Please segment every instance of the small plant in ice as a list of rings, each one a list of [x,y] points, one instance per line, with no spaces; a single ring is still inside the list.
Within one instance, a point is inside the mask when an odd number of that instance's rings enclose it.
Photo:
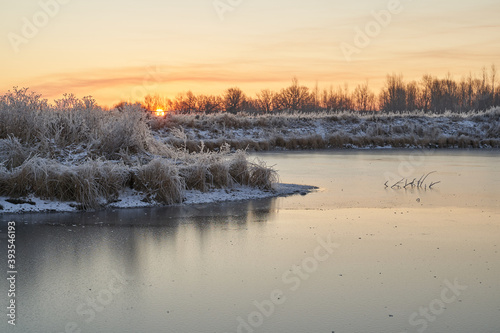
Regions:
[[[413,178],[410,182],[408,178],[403,178],[390,186],[390,185],[387,180],[384,184],[385,188],[398,189],[405,189],[409,188],[414,189],[412,188],[423,189],[427,189],[427,188],[431,189],[436,185],[442,182],[440,181],[435,181],[431,182],[427,185],[426,181],[430,174],[436,173],[436,171],[433,171],[426,174],[424,174],[419,178]]]

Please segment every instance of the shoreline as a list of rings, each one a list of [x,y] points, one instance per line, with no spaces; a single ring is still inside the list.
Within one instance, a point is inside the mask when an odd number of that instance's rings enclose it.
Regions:
[[[188,206],[200,204],[207,204],[262,199],[274,197],[284,197],[294,195],[306,195],[317,190],[317,186],[278,183],[274,185],[273,190],[264,190],[247,186],[236,186],[226,189],[216,189],[206,192],[202,192],[198,190],[187,190],[184,194],[184,202],[177,204],[167,205],[154,202],[145,202],[141,193],[134,191],[127,191],[123,193],[116,202],[108,203],[104,204],[101,209],[89,210],[92,211],[100,211],[112,209],[146,208],[165,207]],[[7,201],[12,199],[16,200],[20,198],[12,198],[0,196],[0,215],[7,214],[44,213],[73,213],[89,211],[85,210],[79,209],[79,204],[73,201],[69,202],[65,202],[53,200],[44,200],[36,197],[31,194],[26,197],[20,199],[26,203],[13,204]]]
[[[253,200],[275,197],[284,197],[298,194],[305,195],[318,190],[319,186],[307,185],[275,183],[272,190],[261,189],[245,185],[236,185],[231,188],[216,188],[203,192],[199,190],[192,189],[184,191],[184,198],[182,203],[164,204],[153,201],[144,201],[144,193],[129,189],[122,192],[117,200],[112,202],[102,202],[100,207],[96,209],[82,209],[81,204],[75,201],[62,201],[41,199],[31,194],[21,197],[0,196],[0,216],[7,214],[46,213],[69,213],[91,211],[104,211],[108,209],[144,208],[167,207],[175,207],[190,206],[200,204],[209,204]],[[344,153],[388,151],[395,152],[406,151],[410,152],[419,151],[428,151],[433,152],[437,151],[458,152],[468,151],[483,152],[500,152],[500,148],[428,148],[414,147],[410,148],[392,147],[369,147],[355,148],[334,148],[300,149],[289,150],[285,148],[281,148],[264,151],[253,151],[248,153],[250,158],[254,154],[291,153],[314,152],[340,152]],[[25,201],[25,203],[11,203],[6,200]]]

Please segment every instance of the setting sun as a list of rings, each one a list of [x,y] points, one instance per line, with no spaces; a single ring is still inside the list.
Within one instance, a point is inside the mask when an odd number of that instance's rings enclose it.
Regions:
[[[165,115],[165,113],[163,109],[157,109],[155,112],[156,116],[161,117]]]

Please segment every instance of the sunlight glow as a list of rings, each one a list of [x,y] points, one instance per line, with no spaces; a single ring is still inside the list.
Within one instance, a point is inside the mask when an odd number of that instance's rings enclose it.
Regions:
[[[158,109],[155,111],[155,115],[159,117],[163,117],[165,114],[164,110],[162,109]]]

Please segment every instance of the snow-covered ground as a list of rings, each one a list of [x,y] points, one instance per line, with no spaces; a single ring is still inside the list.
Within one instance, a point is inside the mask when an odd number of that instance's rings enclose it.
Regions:
[[[187,190],[184,195],[184,199],[183,203],[177,205],[189,205],[257,199],[272,197],[295,195],[305,195],[316,189],[316,187],[303,185],[277,183],[272,190],[263,190],[252,187],[239,185],[229,189],[214,189],[207,192],[203,192],[196,190]],[[49,212],[75,212],[80,211],[78,202],[64,202],[53,200],[43,200],[32,195],[30,195],[20,200],[25,203],[11,203],[12,198],[4,197],[0,197],[0,214],[5,213]],[[128,190],[120,195],[119,199],[111,203],[103,203],[103,209],[108,208],[128,208],[151,207],[158,207],[162,205],[156,202],[148,202],[144,200],[144,194],[138,192],[133,190]]]
[[[285,149],[348,148],[378,148],[382,147],[405,148],[483,148],[500,147],[500,108],[494,108],[488,111],[478,112],[431,114],[422,112],[361,114],[353,112],[333,113],[326,112],[310,113],[291,113],[256,115],[237,114],[237,115],[220,114],[198,115],[168,115],[164,122],[157,120],[152,121],[156,135],[165,142],[180,146],[187,145],[187,149],[194,150],[203,142],[206,147],[215,149],[226,142],[236,149],[262,150]]]

